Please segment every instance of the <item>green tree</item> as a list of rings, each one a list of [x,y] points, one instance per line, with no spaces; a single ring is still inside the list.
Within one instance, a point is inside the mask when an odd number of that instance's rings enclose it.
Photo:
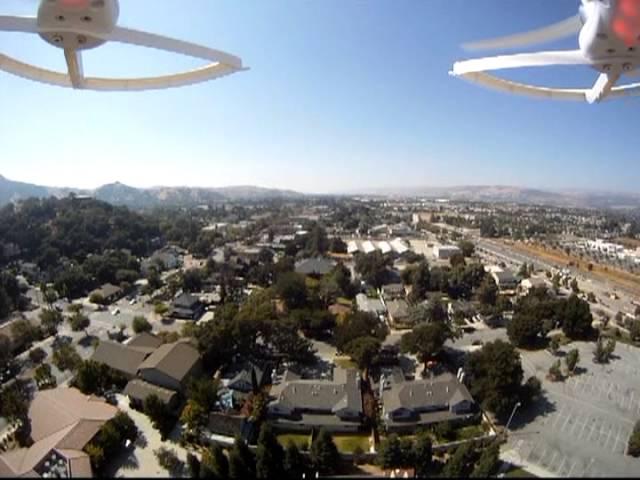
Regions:
[[[432,457],[433,453],[432,448],[432,441],[430,436],[425,432],[418,434],[414,447],[415,469],[415,473],[417,477],[424,478],[430,475],[433,466],[433,462]]]
[[[5,334],[0,334],[0,367],[4,367],[9,363],[12,358],[12,346],[11,341],[8,336],[4,335]]]
[[[589,305],[586,301],[582,300],[574,294],[564,303],[559,316],[562,318],[562,330],[567,337],[573,340],[589,338],[593,333],[592,324],[593,320]]]
[[[292,273],[285,273],[278,278],[275,288],[276,292],[283,300],[287,308],[291,310],[303,308],[306,306],[308,293],[304,277],[296,273],[290,272]]]
[[[303,475],[307,473],[307,463],[306,458],[299,450],[295,442],[289,441],[286,446],[284,460],[284,469],[286,478],[292,479],[301,479]]]
[[[611,356],[615,349],[616,343],[615,339],[608,339],[605,344],[604,338],[600,337],[596,342],[596,346],[594,350],[594,361],[601,364],[609,362]]]
[[[501,340],[484,344],[483,348],[468,355],[465,367],[465,371],[469,380],[470,392],[481,404],[483,408],[492,412],[501,417],[508,415],[515,404],[520,398],[520,388],[523,378],[523,372],[520,357],[514,346]]]
[[[320,429],[311,446],[310,453],[311,460],[314,470],[318,471],[322,475],[331,475],[336,473],[340,460],[340,455],[330,433],[324,429]]]
[[[42,390],[56,387],[57,381],[51,370],[51,366],[48,364],[42,364],[37,367],[35,371],[34,378],[38,386],[39,390]]]
[[[497,472],[501,464],[499,456],[500,454],[500,447],[498,443],[494,442],[483,450],[470,476],[472,478],[488,478],[494,476]]]
[[[244,479],[245,478],[256,478],[256,472],[255,459],[253,454],[245,442],[237,437],[229,453],[229,474],[230,478]]]
[[[263,423],[260,432],[257,444],[256,457],[256,474],[257,478],[281,478],[285,473],[283,468],[285,455],[282,447],[270,427],[267,423]]]
[[[169,472],[170,474],[174,475],[176,474],[181,463],[177,454],[174,449],[169,449],[162,446],[155,450],[154,449],[154,454],[156,457],[160,466]]]
[[[375,315],[364,312],[353,312],[348,315],[343,322],[336,327],[334,333],[334,337],[336,346],[339,351],[344,351],[347,344],[356,339],[366,336],[370,336],[382,341],[386,338],[388,331],[386,327]]]
[[[11,323],[11,334],[16,345],[25,345],[28,347],[40,337],[40,329],[32,324],[28,319],[21,319]]]
[[[381,347],[381,343],[378,339],[368,336],[350,341],[345,347],[345,353],[352,358],[363,372],[363,377],[368,380],[368,373],[371,366],[376,359]]]
[[[229,465],[228,460],[221,446],[215,443],[204,453],[202,464],[208,470],[213,473],[213,478],[228,478],[229,474]]]
[[[459,247],[461,251],[465,258],[466,257],[472,257],[475,251],[475,247],[474,243],[468,240],[461,240],[458,244],[458,249]]]
[[[479,301],[482,305],[495,306],[498,296],[498,288],[492,276],[486,275],[482,282],[476,291],[476,295]]]
[[[640,419],[635,424],[632,432],[629,438],[628,443],[627,450],[627,454],[633,457],[640,457]]]
[[[157,395],[153,394],[145,399],[143,406],[143,411],[150,419],[154,428],[158,430],[161,434],[161,438],[164,440],[168,435],[173,425],[174,420],[168,408],[160,399]]]
[[[69,318],[69,321],[72,331],[80,331],[85,330],[89,327],[90,323],[89,317],[81,313],[77,313]]]
[[[440,323],[429,323],[419,325],[412,330],[401,337],[400,347],[403,352],[417,355],[424,364],[426,369],[427,363],[441,351],[447,339],[452,337],[450,330],[444,325]]]
[[[63,315],[56,310],[50,309],[43,309],[40,314],[41,327],[47,335],[56,335],[59,326],[63,321]]]
[[[560,360],[555,361],[550,367],[548,372],[548,376],[551,381],[558,381],[562,379],[562,374],[560,366]]]
[[[630,337],[632,341],[636,342],[640,340],[640,320],[635,320],[631,322],[629,329],[629,331]]]
[[[395,434],[391,434],[380,443],[377,454],[376,463],[382,468],[386,470],[401,467],[404,462],[403,452],[400,438]]]
[[[357,254],[355,258],[355,269],[367,283],[375,288],[380,288],[383,284],[388,274],[387,268],[390,262],[380,251],[377,250],[367,254]]]
[[[133,318],[132,325],[133,329],[136,334],[147,332],[151,332],[153,327],[144,316],[136,316]]]
[[[579,350],[577,349],[571,349],[567,354],[565,358],[566,366],[569,373],[571,374],[574,372],[577,365],[579,361]]]
[[[52,359],[53,363],[59,370],[63,371],[67,370],[76,371],[82,363],[82,359],[74,347],[70,344],[64,344],[53,351],[53,355]]]
[[[442,476],[448,478],[457,478],[468,477],[470,472],[473,467],[474,459],[474,453],[472,445],[468,443],[458,446],[447,462],[442,472]]]
[[[507,334],[510,341],[520,348],[531,348],[535,346],[539,343],[542,326],[542,322],[536,317],[532,315],[516,312],[507,327]]]
[[[466,264],[464,255],[461,253],[454,253],[449,259],[450,266],[453,268],[460,266],[465,266],[465,263]]]

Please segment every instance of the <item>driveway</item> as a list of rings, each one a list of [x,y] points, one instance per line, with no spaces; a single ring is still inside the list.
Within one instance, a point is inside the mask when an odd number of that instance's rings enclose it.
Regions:
[[[154,429],[148,417],[142,413],[130,408],[127,397],[117,393],[118,408],[130,416],[140,431],[140,436],[133,450],[123,453],[112,462],[112,469],[108,472],[108,476],[120,478],[129,478],[152,477],[171,478],[170,474],[158,464],[154,451],[162,446],[175,450],[179,458],[186,464],[187,450],[180,446],[176,440],[178,436],[176,432],[163,442],[158,431]]]

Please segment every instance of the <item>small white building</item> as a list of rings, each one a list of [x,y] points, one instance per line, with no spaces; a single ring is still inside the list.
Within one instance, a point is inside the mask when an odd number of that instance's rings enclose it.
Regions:
[[[459,247],[452,245],[437,245],[433,247],[434,257],[438,259],[445,260],[449,259],[456,254],[461,253],[461,251]]]

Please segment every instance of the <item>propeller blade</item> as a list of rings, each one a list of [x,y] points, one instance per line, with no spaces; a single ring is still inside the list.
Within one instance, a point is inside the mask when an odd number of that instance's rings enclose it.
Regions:
[[[83,72],[82,57],[81,52],[77,50],[65,49],[64,53],[70,79],[73,87],[77,89],[83,88],[85,84],[85,80]]]
[[[463,44],[463,48],[470,51],[488,49],[506,49],[536,45],[567,37],[579,33],[583,25],[580,14],[543,28],[531,31],[504,37]]]
[[[33,17],[0,16],[0,31],[34,33],[38,33],[39,30],[37,22],[37,18]]]
[[[590,60],[585,57],[580,50],[572,50],[568,51],[550,51],[490,57],[469,60],[455,63],[453,67],[452,75],[457,76],[486,71],[507,69],[529,67],[536,67],[556,65],[587,65],[591,64]]]

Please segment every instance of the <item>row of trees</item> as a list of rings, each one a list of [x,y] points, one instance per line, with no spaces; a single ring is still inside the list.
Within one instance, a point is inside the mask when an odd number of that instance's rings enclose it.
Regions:
[[[513,318],[507,328],[508,337],[517,347],[531,348],[543,345],[546,335],[553,329],[560,325],[565,336],[573,340],[583,340],[591,338],[594,333],[592,326],[593,319],[588,302],[581,299],[574,294],[567,299],[550,297],[545,287],[539,287],[533,289],[516,304]]]
[[[302,453],[294,442],[289,442],[285,448],[279,442],[275,434],[268,424],[263,424],[258,439],[255,455],[243,440],[237,438],[232,447],[225,453],[220,445],[214,444],[204,452],[201,461],[191,454],[186,458],[191,478],[283,478],[300,479],[305,475],[311,478],[312,471],[324,475],[331,475],[337,472],[340,461],[340,456],[336,446],[330,434],[322,429],[316,436],[307,455]]]

